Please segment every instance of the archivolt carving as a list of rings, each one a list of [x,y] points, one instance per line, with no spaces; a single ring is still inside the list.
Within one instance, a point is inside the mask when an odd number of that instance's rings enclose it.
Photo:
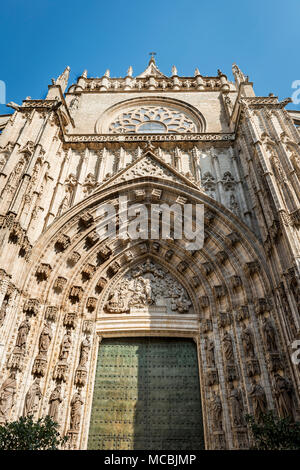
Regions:
[[[104,311],[108,313],[121,313],[130,311],[131,308],[156,307],[161,307],[171,312],[184,313],[188,312],[192,304],[185,289],[181,285],[172,275],[148,259],[146,262],[130,270],[118,283],[109,297],[104,306]]]

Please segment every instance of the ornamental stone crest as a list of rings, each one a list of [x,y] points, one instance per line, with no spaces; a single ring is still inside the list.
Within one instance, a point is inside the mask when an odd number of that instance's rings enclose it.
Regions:
[[[154,307],[161,307],[164,311],[180,313],[187,313],[190,309],[192,304],[186,291],[181,285],[170,273],[158,266],[149,259],[146,262],[132,269],[119,281],[114,290],[109,296],[104,306],[105,313],[124,313],[136,308],[149,308],[149,312]]]

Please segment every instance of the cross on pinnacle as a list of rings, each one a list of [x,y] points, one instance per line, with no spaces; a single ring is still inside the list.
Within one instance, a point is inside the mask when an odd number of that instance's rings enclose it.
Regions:
[[[149,55],[151,55],[151,59],[154,59],[154,56],[158,54],[155,52],[150,52]]]

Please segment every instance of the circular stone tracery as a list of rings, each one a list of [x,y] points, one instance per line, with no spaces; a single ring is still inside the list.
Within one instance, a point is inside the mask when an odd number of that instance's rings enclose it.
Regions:
[[[109,125],[109,133],[180,133],[185,132],[192,133],[197,132],[197,128],[195,122],[188,116],[180,110],[162,106],[142,106],[142,107],[129,110],[121,114]]]

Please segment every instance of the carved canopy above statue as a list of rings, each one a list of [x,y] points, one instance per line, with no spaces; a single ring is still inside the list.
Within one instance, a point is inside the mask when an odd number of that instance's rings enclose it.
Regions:
[[[148,259],[146,262],[135,267],[126,273],[113,288],[113,292],[110,293],[104,307],[105,313],[123,313],[128,312],[134,308],[148,308],[151,312],[151,307],[161,307],[169,312],[180,313],[188,313],[192,304],[184,287],[168,272]]]

